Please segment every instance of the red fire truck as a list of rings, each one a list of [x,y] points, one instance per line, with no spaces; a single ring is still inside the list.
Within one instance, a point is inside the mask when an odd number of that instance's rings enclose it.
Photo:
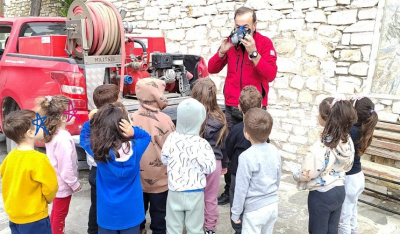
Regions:
[[[91,32],[87,29],[95,22],[88,22],[88,17],[71,13],[78,7],[86,8],[81,1],[75,1],[75,6],[71,6],[68,18],[32,17],[10,18],[0,18],[0,95],[1,111],[0,120],[1,126],[4,119],[10,112],[21,109],[35,109],[36,98],[51,95],[64,95],[70,98],[78,111],[76,121],[68,129],[78,144],[80,130],[84,122],[88,120],[88,112],[95,108],[92,97],[95,88],[105,83],[115,83],[121,87],[122,102],[130,113],[138,109],[139,104],[135,96],[135,84],[138,79],[149,77],[153,77],[165,80],[167,84],[167,91],[166,96],[169,100],[169,106],[163,111],[176,120],[176,106],[190,94],[190,89],[196,79],[207,76],[208,74],[205,62],[201,56],[166,53],[165,40],[161,37],[126,37],[122,31],[124,45],[119,44],[116,53],[99,55],[90,54],[90,43],[95,44],[90,38],[96,30]],[[85,152],[77,146],[79,160],[85,160]],[[15,143],[7,139],[7,151],[15,147]]]

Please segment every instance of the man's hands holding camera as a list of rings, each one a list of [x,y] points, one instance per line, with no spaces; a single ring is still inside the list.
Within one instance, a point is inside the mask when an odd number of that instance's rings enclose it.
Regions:
[[[247,49],[245,50],[249,53],[248,54],[254,53],[252,52],[257,51],[257,49],[254,38],[251,35],[247,34],[246,34],[244,38],[245,39],[240,40],[240,41],[244,46]]]
[[[221,59],[225,56],[226,52],[234,45],[229,41],[229,38],[226,38],[222,40],[221,46],[219,50],[219,56]]]

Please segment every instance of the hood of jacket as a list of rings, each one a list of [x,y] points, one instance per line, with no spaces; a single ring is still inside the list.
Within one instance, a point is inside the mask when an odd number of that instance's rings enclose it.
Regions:
[[[135,89],[136,95],[140,103],[141,107],[150,110],[156,111],[163,110],[168,104],[168,100],[165,98],[164,93],[166,85],[164,81],[158,79],[152,78],[147,78],[143,79],[139,79],[136,84]]]
[[[187,135],[199,135],[200,131],[200,128],[206,117],[206,111],[204,106],[198,101],[192,98],[190,98],[183,101],[178,105],[177,112],[177,121],[176,132]]]
[[[110,153],[111,159],[107,159],[107,166],[112,173],[117,177],[120,178],[124,178],[131,175],[131,174],[134,170],[136,165],[135,157],[133,157],[133,153],[132,146],[135,143],[132,141],[130,141],[129,144],[127,142],[123,143],[122,147],[118,150],[119,156],[119,158],[116,158],[114,153],[111,150]]]
[[[208,138],[214,137],[215,134],[218,134],[219,136],[219,132],[222,128],[224,126],[223,123],[216,119],[211,115],[207,115],[206,122],[207,127],[206,129],[205,136]],[[217,137],[218,139],[218,136]]]

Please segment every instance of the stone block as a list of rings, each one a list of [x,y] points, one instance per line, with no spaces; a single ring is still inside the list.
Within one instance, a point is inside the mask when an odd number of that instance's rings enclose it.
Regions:
[[[220,39],[221,37],[219,31],[216,29],[211,29],[209,34],[209,38],[214,39]]]
[[[372,7],[377,6],[377,5],[379,1],[380,0],[354,0],[356,1],[352,1],[351,6],[353,8],[357,8]]]
[[[299,135],[302,136],[306,135],[308,131],[307,128],[299,126],[295,126],[293,130],[293,132],[295,135]]]
[[[391,100],[382,100],[379,102],[387,106],[391,106],[393,103],[393,101]]]
[[[362,46],[361,49],[362,56],[362,60],[368,62],[370,58],[371,46]]]
[[[360,61],[361,59],[361,52],[358,50],[342,50],[340,54],[340,59],[344,61]]]
[[[289,137],[289,133],[283,132],[279,132],[273,129],[271,132],[270,137],[269,137],[271,140],[282,141],[286,142]],[[271,114],[273,118],[275,117]]]
[[[212,26],[215,27],[220,27],[225,26],[227,25],[228,15],[224,14],[222,15],[216,15],[212,21]]]
[[[162,21],[159,26],[160,29],[165,30],[170,30],[175,29],[175,22],[173,21]]]
[[[282,147],[283,150],[290,153],[296,153],[298,149],[298,146],[288,143],[284,143]]]
[[[313,40],[314,40],[315,36],[314,38],[314,30],[310,30],[306,31],[294,31],[293,34],[295,37],[295,39],[301,41],[303,43]]]
[[[303,66],[303,69],[301,74],[303,77],[320,76],[321,76],[321,71],[319,65],[321,64],[317,61],[319,60],[313,60],[315,61],[305,63]]]
[[[356,23],[357,19],[357,10],[344,10],[342,11],[334,12],[330,15],[328,17],[328,24],[337,25],[346,25]]]
[[[192,10],[188,12],[190,13],[188,15],[191,17],[195,18],[200,17],[205,15],[205,9],[207,8],[203,7],[192,7]]]
[[[321,63],[320,68],[322,73],[327,77],[334,77],[336,68],[336,63],[333,61],[321,61]]]
[[[258,11],[257,12],[257,20],[260,21],[266,21],[273,22],[278,20],[284,18],[284,16],[282,12],[275,10],[260,10]]]
[[[167,33],[167,38],[170,40],[176,41],[180,41],[184,39],[186,34],[184,29],[177,29],[169,31]]]
[[[289,117],[294,119],[295,118],[301,119],[305,119],[306,115],[304,110],[302,109],[290,109],[289,112]]]
[[[376,8],[372,8],[370,9],[360,10],[358,14],[358,19],[361,20],[371,19],[375,19],[377,14],[377,10]]]
[[[350,4],[350,0],[337,0],[337,4],[341,4],[345,5]]]
[[[306,15],[305,20],[308,22],[315,22],[326,23],[327,19],[326,20],[326,16],[323,10],[313,10],[315,11],[307,12]]]
[[[295,50],[296,46],[296,42],[294,39],[290,39],[287,38],[283,39],[278,39],[274,40],[274,45],[275,49],[278,54],[290,54]],[[257,26],[258,28],[258,25]]]
[[[279,30],[282,31],[301,31],[304,25],[304,20],[302,19],[281,19],[279,23]]]
[[[308,142],[308,137],[297,135],[290,135],[288,141],[292,143],[305,144]]]
[[[322,80],[317,76],[313,76],[309,77],[306,81],[306,87],[310,90],[316,91],[317,90],[321,90],[322,88]]]
[[[374,31],[375,25],[375,20],[362,20],[364,21],[359,21],[356,23],[349,26],[344,29],[344,32],[348,33],[359,32],[370,32]]]
[[[345,34],[343,34],[341,44],[344,45],[349,45],[350,43],[350,38],[351,34],[347,33]]]
[[[319,58],[323,58],[327,57],[329,53],[327,48],[319,41],[315,40],[315,41],[308,42],[306,48],[306,53],[310,55],[315,56]]]
[[[313,98],[312,94],[308,91],[300,91],[299,95],[298,102],[311,103],[313,99]]]
[[[392,108],[393,113],[398,114],[400,114],[400,102],[394,102]]]
[[[265,9],[268,5],[269,7],[268,1],[269,0],[247,0],[246,4],[250,6],[252,8],[256,10],[258,10]]]
[[[302,90],[303,87],[305,82],[303,78],[300,76],[297,75],[293,77],[290,84],[290,87],[300,90]]]
[[[375,109],[373,110],[377,111],[381,111],[384,110],[385,106],[381,104],[375,104]]]
[[[213,5],[207,5],[205,8],[205,12],[204,10],[205,15],[217,15],[218,13],[217,7],[214,3]]]
[[[210,16],[205,16],[197,18],[195,24],[196,26],[201,25],[206,25],[210,23]]]
[[[297,74],[301,73],[302,69],[302,65],[300,60],[299,59],[289,58],[280,57],[278,56],[277,60],[278,72],[285,72]]]
[[[194,28],[188,30],[186,34],[185,40],[189,41],[193,41],[202,40],[206,38],[207,34],[207,27],[203,26],[198,26]]]
[[[281,128],[283,130],[287,132],[291,132],[293,128],[293,125],[285,123],[282,123]]]
[[[274,89],[270,87],[268,93],[268,100],[275,100],[277,99],[277,95],[275,89]]]
[[[396,114],[383,111],[377,111],[378,116],[379,120],[383,121],[396,122],[398,121],[399,115],[400,114]]]
[[[320,8],[331,7],[336,6],[336,1],[334,0],[330,0],[326,1],[318,1],[318,8]]]
[[[295,154],[289,153],[285,151],[279,150],[279,153],[282,158],[290,160],[296,160],[297,156]]]
[[[279,98],[283,98],[291,100],[297,100],[298,96],[298,95],[297,91],[287,90],[278,90],[278,96]]]
[[[288,111],[279,109],[268,108],[268,112],[270,113],[273,118],[287,117],[288,115]]]
[[[349,73],[348,68],[349,67],[337,67],[335,73],[339,75],[347,75]]]
[[[372,44],[373,40],[373,32],[368,32],[364,33],[352,33],[351,35],[351,39],[350,44],[353,45],[368,45]]]
[[[225,13],[234,12],[235,10],[236,2],[225,2],[221,3],[218,3],[217,6],[218,11],[221,15],[221,13]],[[192,1],[194,0],[189,0]]]
[[[362,76],[366,76],[368,73],[368,69],[369,65],[368,64],[364,62],[359,62],[361,63],[355,63],[351,65],[350,65],[349,69],[349,73],[352,75]]]
[[[298,1],[294,2],[294,8],[297,9],[306,9],[316,7],[318,6],[317,1],[318,0],[310,0],[306,1]]]
[[[183,0],[182,3],[183,6],[206,6],[207,4],[206,0]],[[164,1],[166,0],[162,0]]]
[[[351,64],[348,62],[337,62],[337,66],[341,66],[342,67],[347,66],[347,67]]]
[[[168,42],[167,44],[166,42],[166,50],[170,53],[178,53],[180,51],[179,48],[180,47],[179,43],[172,42]]]
[[[160,12],[160,8],[158,7],[145,7],[144,10],[144,20],[150,21],[151,20],[157,20],[159,16]]]
[[[180,15],[181,11],[179,6],[173,6],[175,7],[171,7],[169,11],[169,15],[170,19],[176,19],[180,17]]]
[[[338,30],[339,28],[338,26],[328,25],[320,25],[322,26],[318,27],[317,33],[319,36],[323,36],[327,38],[327,40],[337,42],[339,42],[342,37],[342,35],[340,31]]]
[[[274,84],[274,88],[277,88],[284,89],[288,88],[289,84],[288,77],[277,77],[276,79],[275,77]]]
[[[196,23],[196,19],[187,17],[183,18],[181,21],[180,19],[182,27],[185,28],[192,28],[194,27]]]
[[[288,161],[284,160],[282,165],[282,169],[283,171],[287,171],[293,173],[300,170],[301,166],[300,164],[292,161]]]
[[[293,3],[286,3],[284,4],[272,5],[272,9],[277,10],[292,9],[293,9]]]

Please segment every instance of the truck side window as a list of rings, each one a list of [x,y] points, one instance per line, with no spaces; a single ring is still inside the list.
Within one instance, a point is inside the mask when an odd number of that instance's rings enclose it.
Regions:
[[[19,33],[19,37],[41,36],[44,35],[66,35],[66,27],[65,22],[30,22],[32,23],[27,23],[23,25],[22,26]],[[18,45],[17,47],[17,52],[18,50]]]
[[[2,56],[7,43],[7,41],[11,31],[11,26],[0,26],[0,60]]]

